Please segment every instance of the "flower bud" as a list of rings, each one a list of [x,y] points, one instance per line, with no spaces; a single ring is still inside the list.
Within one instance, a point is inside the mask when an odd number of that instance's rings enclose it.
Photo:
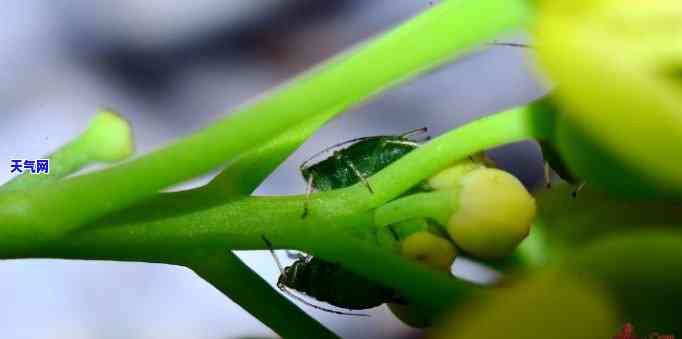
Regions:
[[[415,260],[431,268],[441,271],[449,272],[456,256],[456,249],[450,240],[446,239],[435,234],[426,228],[415,232],[404,238],[401,242],[401,247],[400,252],[402,256]],[[394,302],[387,304],[392,313],[404,323],[415,328],[423,328],[431,325],[432,315],[428,312],[419,308],[418,305]]]
[[[497,169],[481,168],[470,172],[464,176],[458,181],[459,193],[458,205],[455,212],[448,221],[447,230],[449,234],[459,248],[477,257],[486,259],[499,258],[509,255],[528,234],[536,211],[534,199],[520,182],[515,177],[508,173]]]
[[[402,241],[401,246],[401,254],[405,257],[410,258],[422,263],[427,266],[434,269],[444,271],[449,271],[456,257],[456,250],[453,244],[448,240],[437,236],[427,231],[419,231],[409,236]]]
[[[432,177],[428,181],[429,187],[435,190],[443,190],[456,188],[461,177],[477,169],[483,168],[488,164],[493,164],[482,153],[466,159],[458,161],[451,166]]]
[[[94,161],[113,162],[123,160],[132,154],[134,150],[133,139],[130,126],[126,120],[116,113],[112,111],[100,111],[92,120],[88,128],[83,135],[83,139],[93,145],[91,152]]]

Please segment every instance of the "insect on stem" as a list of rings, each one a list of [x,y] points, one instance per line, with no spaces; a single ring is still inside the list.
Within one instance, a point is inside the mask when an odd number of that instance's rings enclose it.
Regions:
[[[306,300],[290,291],[284,284],[281,277],[287,275],[286,271],[283,267],[279,259],[275,253],[271,242],[263,234],[261,237],[265,243],[273,258],[280,272],[281,276],[278,280],[277,285],[278,289],[287,295],[296,300],[306,305],[322,311],[342,315],[352,316],[369,317],[369,314],[358,313],[354,313],[339,311],[327,308],[313,304],[307,301]]]
[[[421,127],[396,135],[382,135],[352,139],[329,147],[314,155],[301,164],[300,169],[302,175],[307,182],[302,218],[303,219],[308,215],[309,211],[310,196],[313,190],[323,191],[347,187],[361,182],[373,194],[374,190],[370,184],[368,178],[387,166],[394,161],[420,146],[418,141],[410,138],[410,136],[427,132],[427,127]],[[311,163],[313,159],[326,152],[345,145],[350,145],[334,151],[332,155],[316,163]]]
[[[357,168],[351,161],[345,160],[346,163],[351,169],[354,173],[363,183],[367,188],[372,195],[374,192],[372,188],[367,179]]]

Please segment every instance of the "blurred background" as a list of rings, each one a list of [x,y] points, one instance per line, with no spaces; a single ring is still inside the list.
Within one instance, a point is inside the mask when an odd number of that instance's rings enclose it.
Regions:
[[[305,69],[414,15],[438,2],[422,0],[360,1],[269,0],[121,1],[93,2],[66,0],[51,2],[28,1],[3,3],[0,15],[0,160],[7,168],[0,171],[0,183],[10,179],[9,159],[34,159],[50,152],[82,131],[97,109],[105,107],[116,109],[133,123],[139,153],[144,153],[206,125],[231,111],[235,106],[283,82]],[[165,338],[234,338],[275,337],[272,332],[194,274],[183,268],[152,264],[42,260],[0,261],[0,338]],[[297,166],[310,155],[334,143],[360,136],[397,133],[427,125],[433,137],[475,118],[530,101],[546,91],[531,68],[532,52],[519,48],[493,47],[473,51],[462,59],[358,106],[327,125],[301,148],[258,189],[257,194],[300,194],[305,189]],[[302,307],[345,338],[417,338],[420,332],[405,327],[383,307],[371,311],[372,318],[342,317]],[[492,151],[491,158],[532,187],[542,179],[542,166],[536,145],[524,143]],[[242,252],[238,255],[274,285],[279,273],[268,252]],[[501,41],[523,41],[522,34],[497,38]],[[454,269],[469,272],[472,268],[458,259]],[[182,187],[201,184],[209,178],[201,178]]]

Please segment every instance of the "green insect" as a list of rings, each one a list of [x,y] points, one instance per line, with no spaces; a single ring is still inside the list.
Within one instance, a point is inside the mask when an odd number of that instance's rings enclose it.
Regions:
[[[399,296],[392,290],[372,282],[363,277],[348,271],[338,264],[310,256],[297,255],[295,263],[283,269],[277,257],[272,253],[281,271],[277,284],[278,288],[298,300],[312,307],[334,313],[348,315],[364,315],[362,314],[341,312],[314,305],[289,292],[288,289],[296,290],[311,297],[334,306],[351,310],[361,310],[375,307],[388,302],[400,302]],[[302,175],[307,181],[306,195],[309,196],[313,189],[323,191],[347,187],[362,181],[370,192],[374,192],[366,179],[419,146],[417,141],[409,138],[413,135],[426,132],[426,128],[420,128],[395,136],[376,136],[353,139],[326,149],[314,155],[312,159],[332,149],[349,144],[347,148],[337,150],[329,157],[312,165],[308,165],[311,160],[304,162],[300,167]],[[272,244],[263,236],[262,238],[271,250]],[[307,199],[303,216],[307,215]]]
[[[276,285],[284,292],[288,288],[301,292],[320,301],[338,307],[351,310],[358,310],[367,309],[379,306],[387,302],[392,302],[398,299],[396,293],[390,289],[374,283],[361,276],[355,274],[343,269],[340,265],[309,256],[302,256],[291,265],[285,268],[279,278]],[[363,314],[341,312],[305,303],[317,308],[339,314],[352,315],[361,315]]]
[[[307,183],[306,197],[309,197],[313,190],[324,191],[346,187],[362,182],[372,194],[373,190],[367,179],[371,176],[419,146],[417,141],[410,139],[410,136],[427,132],[426,128],[420,128],[398,135],[373,136],[350,140],[330,147],[316,154],[300,166],[301,173]],[[337,150],[329,157],[317,163],[310,165],[311,160],[328,151],[350,143],[349,147]],[[308,198],[306,200],[302,217],[306,217],[308,213]]]

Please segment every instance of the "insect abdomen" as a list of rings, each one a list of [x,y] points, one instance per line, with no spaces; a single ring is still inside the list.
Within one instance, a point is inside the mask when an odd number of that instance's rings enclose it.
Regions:
[[[366,178],[370,177],[417,147],[409,144],[392,143],[396,142],[407,142],[400,137],[382,136],[361,141],[345,149],[339,151],[330,157],[301,171],[306,180],[313,174],[313,187],[320,191],[342,188],[357,184],[361,179],[358,174]],[[354,172],[353,166],[358,172]]]
[[[331,263],[314,258],[308,260],[300,259],[288,267],[280,283],[288,287],[308,295],[316,299],[338,307],[357,310],[371,308],[393,300],[393,293],[389,290],[371,282],[342,268],[337,264]]]

